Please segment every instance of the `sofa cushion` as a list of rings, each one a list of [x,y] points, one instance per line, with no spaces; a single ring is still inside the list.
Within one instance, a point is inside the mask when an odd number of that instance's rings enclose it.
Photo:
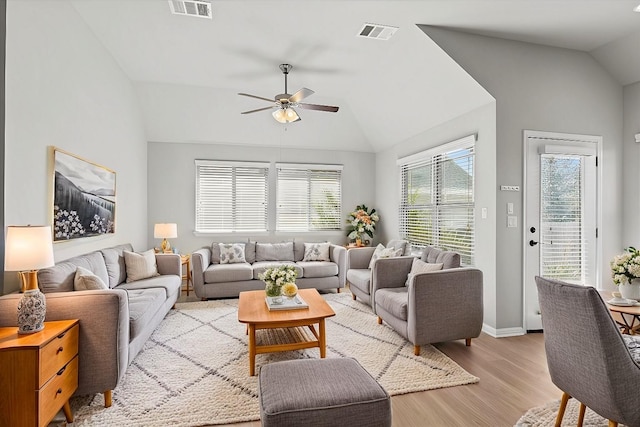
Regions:
[[[406,321],[407,319],[408,292],[406,287],[402,287],[398,288],[383,288],[376,291],[375,296],[375,302],[377,306],[380,306],[395,317]]]
[[[301,278],[303,274],[303,269],[298,265],[291,261],[280,261],[276,262],[272,261],[257,261],[252,265],[253,271],[253,279],[260,280],[259,275],[263,273],[267,269],[272,267],[276,267],[284,265],[290,265],[294,266],[297,273],[297,278]]]
[[[360,290],[368,295],[370,294],[371,269],[348,269],[346,278],[350,285],[351,286],[355,286]]]
[[[330,261],[330,243],[326,242],[324,243],[304,243],[304,248],[305,248],[303,261]]]
[[[296,262],[301,261],[303,260],[305,251],[305,243],[300,241],[295,241],[295,239],[293,243],[294,245],[294,259]]]
[[[428,263],[443,263],[443,269],[456,268],[460,267],[460,256],[458,253],[451,251],[443,251],[430,246],[425,246],[422,253],[421,260]]]
[[[219,264],[220,262],[220,252],[219,243],[214,242],[211,246],[211,258],[210,262],[212,263]]]
[[[109,278],[108,284],[110,288],[113,288],[119,284],[125,282],[126,278],[126,267],[123,252],[125,250],[133,252],[133,247],[129,243],[100,250],[104,258]]]
[[[127,283],[159,275],[157,268],[156,259],[154,251],[151,249],[142,253],[138,253],[127,251],[123,251],[127,275],[126,281]]]
[[[151,320],[166,300],[164,289],[158,288],[149,288],[140,290],[128,290],[129,319],[130,325],[129,337],[130,341],[139,335],[148,328]]]
[[[109,279],[104,259],[100,251],[96,251],[90,253],[74,257],[58,263],[52,267],[42,269],[38,271],[38,281],[40,289],[43,293],[54,292],[68,292],[74,290],[74,278],[78,266],[83,267],[97,275],[103,282],[108,283]]]
[[[74,291],[93,290],[108,289],[108,285],[99,277],[88,270],[82,267],[77,267],[77,269],[74,278]]]
[[[256,254],[256,242],[251,241],[249,240],[245,245],[245,261],[251,264],[255,262]]]
[[[265,261],[294,261],[294,255],[293,242],[284,242],[282,243],[256,243],[256,262]]]
[[[204,271],[204,279],[205,283],[211,283],[230,282],[250,280],[253,278],[253,271],[250,263],[237,263],[235,264],[212,264]]]
[[[412,264],[411,270],[407,277],[405,284],[405,286],[409,286],[409,284],[412,279],[416,274],[425,273],[442,270],[443,268],[443,263],[426,263],[421,260],[415,257]]]
[[[302,274],[297,277],[311,278],[326,277],[335,276],[339,273],[337,264],[333,262],[327,261],[301,261],[296,263],[297,266],[301,267],[302,271]]]
[[[392,247],[387,249],[383,244],[378,244],[373,254],[369,264],[369,268],[371,269],[377,259],[382,258],[397,257],[402,255],[403,248],[396,249]]]
[[[123,283],[117,286],[116,289],[123,289],[128,291],[133,290],[141,290],[151,288],[163,289],[165,292],[165,298],[168,298],[178,292],[182,284],[182,278],[176,275],[161,275],[128,283]]]
[[[220,264],[225,264],[242,263],[246,262],[245,257],[245,243],[233,243],[229,244],[221,243],[219,244],[220,256]]]

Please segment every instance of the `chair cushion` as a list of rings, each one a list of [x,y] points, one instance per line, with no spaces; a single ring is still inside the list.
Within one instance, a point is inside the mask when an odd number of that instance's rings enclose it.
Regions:
[[[300,278],[303,276],[303,269],[295,263],[291,261],[257,261],[252,265],[253,271],[253,278],[260,281],[259,276],[267,269],[272,267],[276,267],[284,265],[290,265],[294,266],[297,273],[297,277]]]
[[[389,395],[377,382],[355,359],[346,358],[306,359],[271,363],[262,367],[259,374],[259,392],[261,419],[263,427],[284,426],[305,426],[318,427],[322,426],[379,427],[391,426],[391,411]]]
[[[334,276],[338,275],[338,266],[336,263],[328,261],[300,261],[295,264],[302,268],[302,276],[297,276],[300,277],[310,278],[325,277]]]
[[[377,259],[382,258],[397,257],[402,255],[403,249],[401,248],[397,249],[392,247],[390,248],[386,248],[380,243],[376,248],[373,254],[369,264],[369,268],[372,269],[374,264]]]
[[[212,283],[229,282],[251,280],[253,277],[253,270],[251,264],[245,263],[237,263],[233,264],[212,264],[204,271],[204,279],[205,283]]]
[[[380,306],[395,317],[406,321],[408,318],[407,312],[408,300],[408,293],[406,287],[401,287],[399,288],[384,288],[376,291],[375,298],[376,305]]]
[[[443,263],[443,269],[456,268],[460,267],[460,256],[458,253],[451,251],[443,251],[429,246],[425,246],[422,253],[421,260],[428,263]]]
[[[387,243],[386,248],[402,249],[402,253],[399,255],[409,255],[410,251],[410,245],[408,241],[399,239],[395,239],[391,240]]]
[[[441,263],[428,263],[424,262],[417,258],[414,258],[410,272],[405,283],[405,286],[409,286],[409,284],[412,279],[416,274],[425,273],[442,270],[444,265]]]
[[[348,269],[346,278],[350,285],[357,288],[368,295],[370,294],[371,269]]]

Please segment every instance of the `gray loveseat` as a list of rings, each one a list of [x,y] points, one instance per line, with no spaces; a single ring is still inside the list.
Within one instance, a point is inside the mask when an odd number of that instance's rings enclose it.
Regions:
[[[320,290],[337,289],[338,291],[345,286],[346,262],[346,249],[341,246],[330,244],[329,251],[329,260],[323,261],[303,261],[305,247],[303,242],[263,243],[250,242],[243,242],[245,262],[223,264],[220,260],[219,243],[214,243],[209,247],[202,248],[193,253],[191,259],[193,273],[192,278],[196,296],[204,300],[211,298],[236,297],[243,291],[264,289],[265,285],[263,281],[259,280],[259,275],[270,267],[286,264],[294,265],[298,273],[296,283],[299,288],[315,288]]]
[[[123,250],[134,251],[130,243],[85,254],[57,263],[54,267],[43,269],[38,272],[39,287],[46,296],[47,312],[45,320],[79,319],[79,385],[75,395],[105,393],[105,406],[110,406],[112,391],[123,376],[127,367],[139,352],[150,335],[173,306],[179,296],[182,281],[180,254],[157,254],[156,259],[158,276],[126,283],[126,270],[123,254]],[[74,291],[74,277],[78,267],[84,267],[99,276],[110,289]],[[15,326],[17,322],[17,306],[22,294],[11,294],[0,297],[0,326]]]

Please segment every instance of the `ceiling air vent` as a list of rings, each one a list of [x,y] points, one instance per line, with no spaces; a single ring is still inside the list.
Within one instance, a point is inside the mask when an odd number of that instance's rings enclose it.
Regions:
[[[182,15],[212,19],[212,15],[211,4],[207,2],[201,1],[179,0],[169,0],[169,3],[172,13]]]
[[[374,24],[369,23],[365,23],[357,35],[357,36],[362,37],[375,39],[382,40],[388,40],[398,29],[398,27]]]

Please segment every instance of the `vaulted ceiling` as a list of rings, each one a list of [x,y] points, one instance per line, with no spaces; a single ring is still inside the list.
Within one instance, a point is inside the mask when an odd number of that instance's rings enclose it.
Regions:
[[[306,147],[377,152],[492,101],[492,97],[418,28],[419,23],[467,32],[584,51],[593,55],[623,86],[640,80],[640,14],[632,11],[640,0],[566,0],[544,1],[539,0],[313,1],[212,1],[213,20],[172,14],[167,0],[70,0],[76,11],[133,82],[138,95],[148,140],[159,142],[187,142]],[[241,116],[242,111],[268,106],[267,102],[236,95],[241,91],[269,98],[284,91],[283,77],[277,65],[290,62],[294,67],[289,77],[289,94],[304,86],[317,92],[305,101],[340,106],[339,113],[300,110],[301,122],[285,125],[275,122],[268,110]],[[393,38],[385,41],[355,37],[365,22],[399,27]]]

